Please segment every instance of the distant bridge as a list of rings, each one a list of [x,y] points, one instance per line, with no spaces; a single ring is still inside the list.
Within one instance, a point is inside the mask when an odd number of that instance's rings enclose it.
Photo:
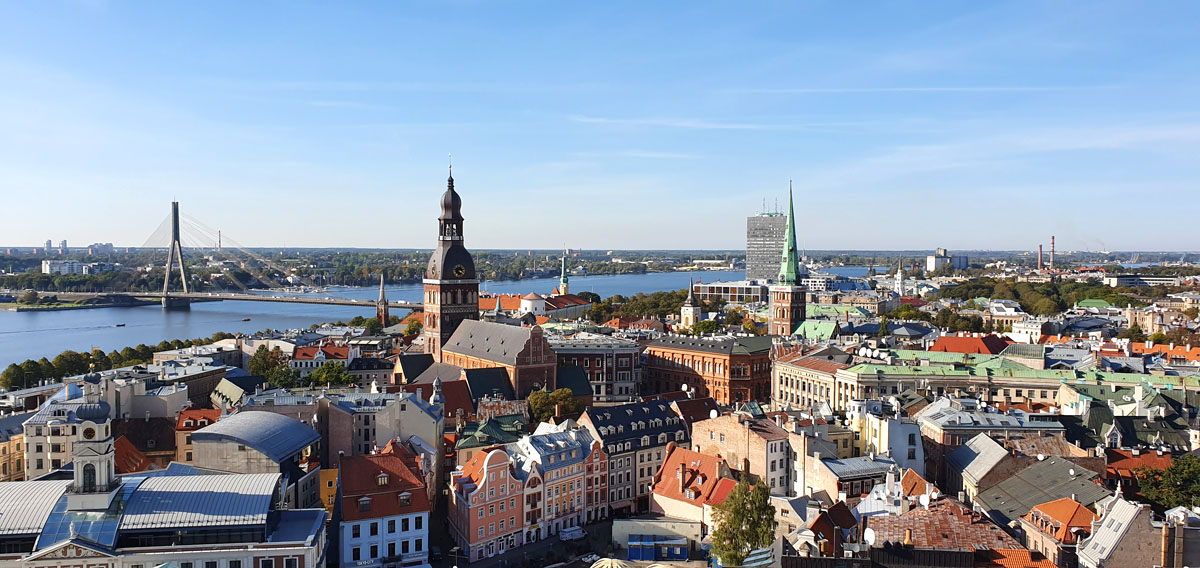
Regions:
[[[160,292],[137,292],[123,293],[78,293],[62,294],[78,298],[108,298],[127,297],[141,299],[201,301],[246,301],[348,306],[374,308],[378,306],[378,301],[343,298],[241,293],[214,292],[210,293],[200,292],[170,292],[165,294]],[[416,310],[424,308],[421,303],[388,301],[386,305],[390,308]]]

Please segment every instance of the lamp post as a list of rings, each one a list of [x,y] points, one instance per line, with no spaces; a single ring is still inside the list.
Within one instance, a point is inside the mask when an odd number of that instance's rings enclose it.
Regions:
[[[453,547],[449,551],[454,558],[454,564],[453,568],[458,568],[457,564],[460,556],[461,548],[457,545]]]

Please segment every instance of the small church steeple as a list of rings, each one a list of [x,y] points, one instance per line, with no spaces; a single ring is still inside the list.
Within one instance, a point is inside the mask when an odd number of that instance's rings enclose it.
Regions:
[[[770,288],[770,312],[768,330],[769,334],[787,337],[793,335],[806,318],[806,290],[801,280],[808,274],[806,267],[801,263],[797,245],[794,208],[791,183],[789,179],[789,197],[786,221],[786,231],[780,269],[776,284]]]
[[[377,302],[377,318],[383,327],[387,327],[389,324],[389,312],[384,285],[384,276],[381,272],[380,276],[379,291]]]
[[[693,327],[702,318],[702,309],[694,295],[694,282],[689,278],[688,294],[681,309],[680,320],[680,326],[688,328]]]
[[[115,464],[115,450],[110,421],[111,408],[107,402],[95,399],[95,392],[89,392],[86,397],[88,401],[78,406],[74,412],[76,437],[72,444],[73,480],[68,493],[68,508],[72,510],[98,510],[107,509],[119,486]],[[99,390],[102,384],[84,384],[86,390]],[[97,381],[103,380],[96,376]]]
[[[567,272],[567,264],[566,266],[568,250],[564,250],[564,254],[561,259],[560,278],[560,282],[558,290],[560,295],[565,295],[569,294],[569,278]]]

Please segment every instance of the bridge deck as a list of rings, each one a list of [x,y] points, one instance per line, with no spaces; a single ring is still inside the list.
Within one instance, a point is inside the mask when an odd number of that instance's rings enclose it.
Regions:
[[[191,293],[173,292],[165,295],[173,299],[268,302],[350,306],[358,306],[366,308],[376,307],[376,302],[372,300],[364,300],[341,298],[255,294],[233,293]],[[139,293],[75,293],[71,296],[82,297],[125,296],[143,299],[162,299],[164,294],[157,292]],[[388,308],[409,309],[418,309],[423,308],[423,304],[408,302],[388,302]]]

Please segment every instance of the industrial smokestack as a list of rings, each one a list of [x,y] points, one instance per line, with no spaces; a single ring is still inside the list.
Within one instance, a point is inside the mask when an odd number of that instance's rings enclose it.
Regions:
[[[1038,271],[1043,271],[1043,245],[1039,243],[1038,248],[1037,267]]]
[[[1055,265],[1055,238],[1052,234],[1051,239],[1051,243],[1049,261],[1049,266],[1052,271]]]

